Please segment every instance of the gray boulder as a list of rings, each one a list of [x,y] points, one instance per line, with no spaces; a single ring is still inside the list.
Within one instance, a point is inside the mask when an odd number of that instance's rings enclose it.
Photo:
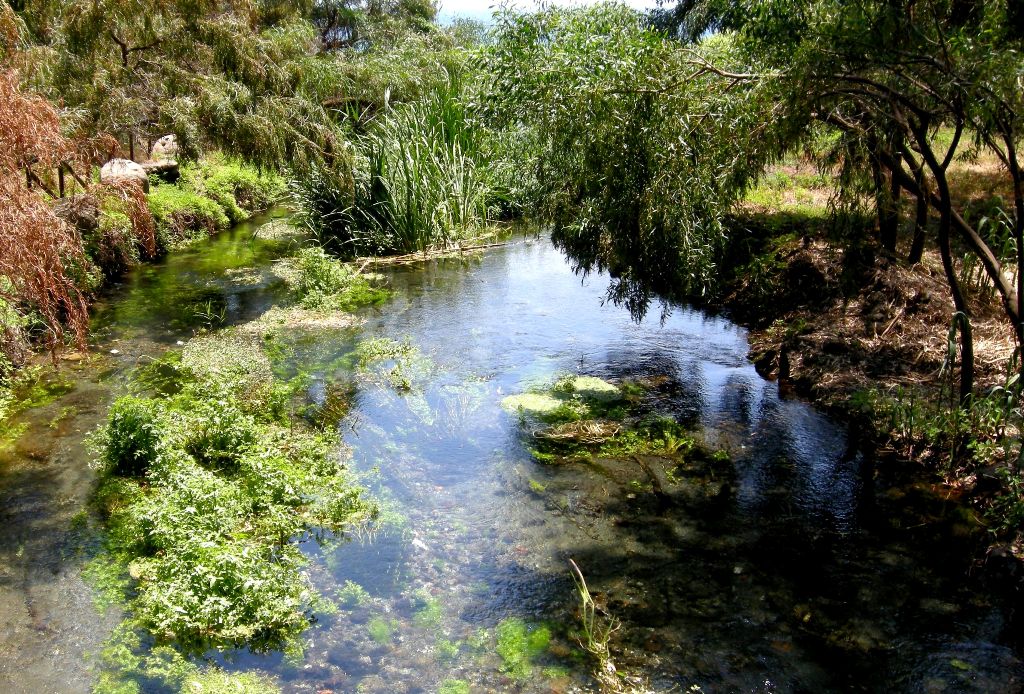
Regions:
[[[168,134],[159,138],[154,144],[152,149],[151,158],[156,161],[165,160],[172,160],[178,155],[178,145],[176,136],[172,134]]]

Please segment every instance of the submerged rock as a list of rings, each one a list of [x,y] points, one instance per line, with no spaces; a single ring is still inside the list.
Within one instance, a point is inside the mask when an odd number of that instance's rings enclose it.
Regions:
[[[622,394],[619,388],[613,384],[599,378],[590,376],[577,376],[569,382],[573,391],[585,398],[600,402],[613,402],[622,398]]]

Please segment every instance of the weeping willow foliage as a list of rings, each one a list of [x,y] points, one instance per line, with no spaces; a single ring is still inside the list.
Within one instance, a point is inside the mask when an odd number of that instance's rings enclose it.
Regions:
[[[736,63],[728,37],[714,37],[696,53],[653,27],[645,17],[620,4],[581,9],[549,9],[533,14],[501,13],[483,64],[490,75],[490,115],[501,127],[529,126],[538,138],[531,165],[539,181],[538,211],[553,228],[553,238],[575,262],[578,272],[605,270],[613,276],[609,297],[642,316],[653,298],[703,294],[715,285],[717,258],[724,239],[723,215],[767,160],[780,154],[774,133],[787,125],[770,115],[769,83],[733,84],[700,69],[701,55],[712,55],[725,66]]]
[[[292,8],[278,3],[254,3],[243,0],[76,0],[50,4],[44,19],[34,19],[37,38],[42,39],[37,76],[52,96],[61,98],[77,128],[90,133],[107,132],[126,142],[133,136],[141,143],[169,132],[177,134],[186,156],[213,145],[269,167],[288,167],[301,171],[315,164],[337,165],[347,161],[345,142],[313,84],[307,84],[307,75],[329,71],[333,61],[320,53],[319,33],[302,13],[301,3]]]

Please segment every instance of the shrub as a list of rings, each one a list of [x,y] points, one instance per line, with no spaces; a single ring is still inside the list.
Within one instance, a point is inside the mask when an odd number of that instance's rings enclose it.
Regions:
[[[213,200],[181,187],[166,184],[155,186],[148,198],[148,203],[155,222],[160,245],[167,248],[183,245],[198,239],[207,237],[230,226],[230,220],[221,207]]]
[[[284,194],[286,187],[284,179],[275,173],[259,170],[238,160],[217,155],[213,155],[202,161],[186,165],[182,168],[180,185],[186,189],[214,200],[224,211],[229,220],[234,223],[241,222],[255,214],[267,210]]]

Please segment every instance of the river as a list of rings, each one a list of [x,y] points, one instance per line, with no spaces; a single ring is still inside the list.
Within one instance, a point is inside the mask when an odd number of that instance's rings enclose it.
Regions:
[[[293,336],[284,370],[313,374],[308,399],[321,402],[339,383],[355,391],[354,406],[339,424],[356,469],[386,510],[378,526],[339,545],[306,545],[313,583],[343,605],[337,614],[317,615],[302,662],[275,654],[208,654],[225,668],[272,673],[286,692],[591,691],[596,686],[573,635],[580,606],[567,561],[578,563],[600,608],[620,623],[610,642],[616,667],[644,678],[652,691],[881,691],[1015,691],[1024,682],[1008,604],[976,568],[979,531],[967,510],[916,479],[912,464],[875,460],[842,425],[761,378],[748,361],[745,331],[728,320],[680,306],[635,323],[625,309],[605,303],[606,276],[577,277],[559,251],[542,237],[521,237],[479,255],[395,267],[385,272],[394,297],[378,308],[364,310],[360,327]],[[80,519],[93,483],[84,436],[101,422],[108,402],[128,387],[136,368],[183,342],[204,325],[247,322],[288,297],[270,267],[294,242],[254,239],[261,219],[155,264],[138,268],[107,292],[95,309],[93,353],[49,378],[57,398],[13,418],[0,448],[0,691],[87,691],[95,674],[93,657],[117,619],[116,610],[98,612],[81,574]],[[653,406],[689,425],[730,459],[679,479],[653,461],[604,459],[550,466],[533,460],[518,419],[501,408],[501,399],[567,373],[648,383]],[[378,336],[408,342],[424,355],[407,392],[345,370],[340,359],[360,341]],[[508,641],[544,631],[544,643],[513,668]]]

